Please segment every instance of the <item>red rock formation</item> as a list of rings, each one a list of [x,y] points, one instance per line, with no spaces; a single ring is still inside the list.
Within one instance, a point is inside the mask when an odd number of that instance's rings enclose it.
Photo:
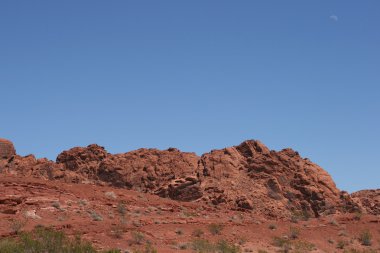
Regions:
[[[380,215],[380,189],[376,189],[378,190],[364,190],[353,193],[351,196],[362,208],[365,212],[371,214],[376,215]]]
[[[113,155],[108,153],[103,147],[94,144],[87,147],[78,147],[62,152],[55,163],[46,159],[37,159],[33,156],[21,157],[16,155],[0,167],[9,173],[53,179],[57,179],[70,182],[106,184],[150,193],[180,201],[196,201],[220,208],[224,208],[252,212],[274,217],[289,217],[294,214],[308,216],[318,216],[328,213],[345,210],[352,211],[359,208],[349,195],[339,191],[328,173],[318,166],[307,159],[302,159],[298,153],[290,149],[285,149],[278,152],[270,150],[259,141],[250,140],[244,142],[237,146],[209,152],[200,157],[193,153],[182,152],[173,148],[167,150],[147,149],[140,149],[126,153]]]
[[[301,158],[298,153],[290,149],[285,149],[279,152],[271,151],[259,141],[246,141],[238,146],[214,151],[203,155],[201,159],[202,169],[201,179],[206,198],[212,203],[224,203],[232,207],[244,209],[252,209],[260,213],[276,216],[289,215],[293,212],[300,212],[314,216],[318,216],[326,212],[331,212],[342,206],[341,194],[328,173],[318,166],[307,159]]]
[[[1,139],[0,137],[0,160],[3,159],[9,159],[13,157],[16,153],[13,143],[10,141],[5,139]]]

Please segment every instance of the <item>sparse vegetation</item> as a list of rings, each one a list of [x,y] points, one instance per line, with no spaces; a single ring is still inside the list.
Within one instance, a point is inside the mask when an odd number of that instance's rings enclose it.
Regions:
[[[362,216],[363,215],[361,211],[356,211],[354,214],[354,219],[357,220],[361,220]]]
[[[85,199],[82,199],[78,200],[79,207],[80,206],[87,206],[88,205],[88,201]]]
[[[122,238],[125,231],[125,226],[122,224],[118,224],[114,226],[113,226],[111,230],[111,232],[112,236],[118,239]]]
[[[214,235],[220,235],[222,230],[223,230],[224,227],[222,226],[224,225],[218,224],[213,223],[209,225],[208,228],[211,234]]]
[[[214,249],[214,245],[207,240],[203,239],[197,239],[192,242],[192,247],[196,252],[203,253],[213,252]]]
[[[344,249],[348,244],[348,242],[347,241],[339,240],[337,243],[337,248],[340,249]]]
[[[294,253],[309,252],[315,249],[315,245],[309,242],[303,241],[297,241],[293,243],[294,249]]]
[[[290,218],[291,222],[296,223],[298,223],[299,220],[303,220],[305,221],[309,220],[311,216],[309,212],[305,210],[300,211],[296,211],[296,209],[294,212],[293,210]]]
[[[277,228],[277,226],[275,224],[271,224],[267,227],[272,230],[278,229]]]
[[[175,230],[175,233],[178,235],[183,235],[183,233],[184,233],[182,229],[179,228]]]
[[[186,243],[182,243],[178,245],[178,247],[180,250],[184,250],[188,248],[186,247],[188,247]]]
[[[110,199],[116,199],[117,198],[116,194],[112,191],[110,192],[105,192],[105,196]]]
[[[339,223],[333,218],[331,218],[329,222],[329,224],[335,226],[339,226]]]
[[[61,210],[60,203],[58,201],[54,201],[52,204],[52,207],[57,208],[55,209]]]
[[[367,246],[371,246],[372,244],[372,235],[369,230],[366,230],[362,232],[359,236],[359,241],[363,244],[361,245]]]
[[[228,242],[223,240],[218,242],[214,244],[204,239],[197,239],[192,242],[192,247],[196,252],[203,253],[237,253],[241,252],[241,251],[240,247],[234,245],[229,243]]]
[[[199,238],[204,235],[204,234],[203,230],[202,230],[198,228],[199,229],[195,229],[192,233],[193,238],[194,237],[198,237]]]
[[[25,225],[26,223],[26,221],[22,220],[11,220],[10,223],[10,227],[11,233],[18,234],[19,234]]]
[[[136,244],[140,245],[144,243],[145,238],[144,234],[143,234],[140,232],[133,231],[131,234],[132,238],[132,244]]]
[[[348,250],[344,250],[343,253],[376,253],[379,252],[373,249],[366,249],[362,250],[354,249],[350,249]]]
[[[300,229],[296,227],[290,227],[290,232],[289,237],[292,239],[296,239],[298,238],[300,233]]]
[[[125,207],[125,203],[123,202],[119,202],[117,205],[117,211],[120,215],[120,216],[124,217],[127,213],[127,208]]]
[[[32,232],[24,233],[20,233],[19,238],[6,239],[0,240],[0,253],[39,253],[43,252],[54,253],[94,253],[99,252],[88,242],[83,241],[80,237],[70,238],[63,234],[63,232],[53,230],[53,229],[40,226],[35,228]],[[109,253],[120,252],[115,250],[109,250],[104,253]]]
[[[103,217],[95,211],[94,210],[90,210],[88,211],[90,215],[94,221],[103,221]]]
[[[290,240],[286,237],[274,237],[273,239],[273,243],[272,243],[274,246],[282,248],[283,247],[286,245],[290,245],[291,244]]]
[[[148,242],[145,246],[144,250],[136,250],[132,252],[136,253],[157,253],[157,250],[149,243]]]
[[[226,253],[236,253],[240,252],[240,248],[232,244],[230,244],[226,241],[222,240],[223,241],[219,241],[216,245],[217,252]]]
[[[286,237],[274,237],[273,240],[273,245],[280,248],[280,252],[287,253],[285,252],[290,252],[290,250],[295,253],[300,253],[309,252],[315,249],[315,245],[313,244],[305,241],[301,241],[297,240],[298,241],[292,241],[285,236]]]

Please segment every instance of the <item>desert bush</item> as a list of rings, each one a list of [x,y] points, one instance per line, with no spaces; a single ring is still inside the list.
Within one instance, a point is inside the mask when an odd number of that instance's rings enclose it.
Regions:
[[[156,249],[149,243],[148,243],[144,246],[146,247],[142,250],[136,250],[132,252],[134,253],[157,253],[157,249]]]
[[[189,246],[185,243],[182,243],[178,244],[178,249],[183,250],[187,249],[188,247]]]
[[[377,251],[373,249],[366,249],[362,250],[354,249],[350,249],[348,250],[344,250],[343,253],[377,253]]]
[[[89,210],[88,212],[93,220],[96,221],[103,221],[103,217],[95,211],[93,210]]]
[[[59,210],[61,209],[60,204],[58,201],[54,201],[52,204],[52,208],[53,207]]]
[[[299,228],[295,227],[290,227],[290,232],[289,237],[292,239],[297,239],[299,236],[300,232]]]
[[[297,241],[293,243],[294,249],[294,253],[301,253],[313,251],[315,249],[315,245],[311,243],[304,241]]]
[[[175,233],[178,235],[183,235],[183,233],[184,233],[182,229],[179,228],[175,230]]]
[[[125,231],[125,226],[122,224],[118,224],[114,226],[113,226],[111,230],[111,235],[114,237],[118,239],[122,238]]]
[[[145,238],[144,234],[143,234],[140,232],[133,231],[131,234],[132,238],[132,242],[133,244],[137,244],[141,245],[144,242]]]
[[[344,249],[348,244],[348,242],[347,241],[339,240],[337,243],[337,248],[340,249]]]
[[[25,226],[26,222],[25,220],[16,220],[14,219],[10,221],[10,228],[11,232],[15,234],[19,234],[23,228]]]
[[[93,246],[89,242],[83,241],[80,237],[70,238],[66,236],[63,232],[57,231],[53,229],[39,226],[32,231],[27,233],[20,233],[18,237],[19,238],[5,239],[0,240],[0,253],[39,253],[43,252],[54,253],[95,253],[97,252]],[[113,253],[119,251],[113,250],[109,250],[104,253]]]
[[[363,215],[361,211],[356,211],[354,214],[354,219],[357,220],[361,220],[362,216]]]
[[[280,237],[274,237],[273,240],[272,245],[276,246],[277,247],[284,247],[284,245],[290,245],[291,243],[289,239],[288,238]]]
[[[293,212],[292,210],[291,216],[290,218],[291,222],[296,223],[298,223],[299,220],[303,220],[305,221],[309,220],[311,216],[309,212],[305,210],[299,211],[294,210]]]
[[[372,244],[372,235],[369,230],[366,230],[362,232],[359,236],[359,241],[363,244],[361,245],[367,246],[371,246]]]
[[[116,199],[117,198],[116,194],[112,191],[110,192],[105,192],[105,196],[110,199]]]
[[[81,200],[77,200],[79,201],[77,202],[79,206],[87,206],[88,205],[88,201],[85,199],[79,199]]]
[[[331,218],[329,222],[329,224],[335,226],[339,226],[339,223],[333,218]]]
[[[219,241],[216,245],[216,252],[227,253],[238,253],[240,252],[240,248],[239,247],[232,244],[230,244],[226,241],[222,240],[223,241]]]
[[[277,228],[277,226],[275,224],[271,224],[267,227],[272,230],[278,229]]]
[[[197,252],[202,253],[206,253],[213,252],[214,250],[214,245],[207,240],[203,239],[197,239],[192,242],[192,248]]]
[[[120,216],[124,217],[126,214],[126,207],[124,202],[119,202],[117,206],[117,210]]]
[[[228,242],[223,240],[218,242],[214,244],[204,239],[197,239],[192,242],[192,249],[199,253],[240,253],[241,251],[240,247],[234,245],[229,243]]]
[[[0,240],[0,252],[5,253],[22,253],[23,248],[16,240],[4,239],[2,240]]]
[[[224,225],[218,224],[213,223],[209,225],[208,228],[212,235],[220,235],[222,230],[223,230],[224,227],[222,226]]]
[[[194,237],[198,237],[198,238],[204,235],[204,234],[203,230],[199,229],[195,229],[192,233],[193,238]]]

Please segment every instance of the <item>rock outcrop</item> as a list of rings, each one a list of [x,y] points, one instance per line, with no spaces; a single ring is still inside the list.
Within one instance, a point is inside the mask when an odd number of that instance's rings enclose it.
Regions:
[[[380,215],[380,189],[376,189],[378,190],[364,190],[353,193],[351,196],[362,208],[365,212],[371,214],[376,215]]]
[[[251,140],[244,142],[238,146],[213,151],[201,156],[201,174],[200,179],[206,195],[205,199],[214,204],[226,204],[233,207],[242,209],[255,210],[259,213],[264,213],[269,216],[279,217],[285,215],[293,215],[316,216],[337,211],[345,204],[338,189],[329,174],[320,167],[309,160],[301,158],[298,153],[290,149],[285,149],[279,152],[271,151],[260,142]],[[356,209],[355,205],[349,209]]]
[[[8,140],[4,139],[0,139],[0,160],[9,159],[16,155],[16,151],[12,142]]]
[[[359,206],[358,202],[353,201],[350,195],[339,190],[328,173],[320,167],[291,149],[285,149],[278,152],[269,149],[259,141],[250,140],[244,142],[239,145],[219,150],[214,150],[199,157],[194,153],[182,152],[174,148],[166,150],[150,149],[142,149],[120,154],[110,154],[102,147],[95,144],[84,147],[76,147],[59,154],[55,163],[46,159],[37,159],[33,156],[22,157],[15,154],[13,145],[4,146],[2,153],[8,159],[0,165],[0,170],[12,174],[27,176],[41,177],[51,180],[62,180],[67,182],[82,183],[105,184],[155,194],[159,196],[180,201],[195,201],[219,208],[231,209],[255,213],[277,218],[294,216],[292,215],[317,217],[329,213],[358,210]],[[363,204],[364,208],[369,205]]]

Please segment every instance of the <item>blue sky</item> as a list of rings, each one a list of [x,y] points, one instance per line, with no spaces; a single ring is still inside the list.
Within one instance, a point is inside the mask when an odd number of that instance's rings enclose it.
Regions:
[[[238,144],[245,139],[259,139],[272,149],[291,147],[320,165],[330,173],[340,188],[350,191],[366,188],[380,188],[379,152],[380,134],[380,2],[376,0],[360,1],[345,0],[299,1],[227,1],[221,0],[163,1],[72,1],[27,1],[5,0],[0,2],[0,93],[1,119],[0,136],[14,141],[19,154],[24,155],[31,153],[54,160],[58,153],[71,147],[98,143],[113,153],[124,152],[142,147],[153,147],[165,149],[171,146],[200,154],[209,150]]]

